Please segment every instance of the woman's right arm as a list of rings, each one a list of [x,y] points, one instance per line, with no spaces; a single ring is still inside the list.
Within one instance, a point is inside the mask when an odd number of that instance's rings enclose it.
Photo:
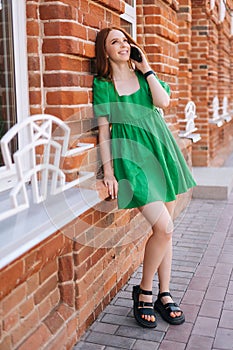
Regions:
[[[103,180],[106,187],[108,187],[108,192],[112,199],[117,198],[118,188],[118,184],[116,178],[115,178],[112,164],[111,147],[111,143],[110,141],[111,137],[109,123],[106,117],[99,117],[98,119],[99,135],[99,140],[100,152],[103,165],[104,174],[104,178]]]

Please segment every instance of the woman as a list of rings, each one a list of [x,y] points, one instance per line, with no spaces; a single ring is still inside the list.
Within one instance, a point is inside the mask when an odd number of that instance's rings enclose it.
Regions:
[[[178,305],[173,302],[169,289],[172,257],[172,235],[173,227],[172,220],[175,204],[176,195],[185,192],[195,184],[184,159],[173,137],[160,114],[158,108],[165,108],[169,105],[170,97],[170,89],[167,84],[159,80],[151,68],[142,49],[134,41],[123,29],[116,27],[102,29],[98,34],[96,40],[96,55],[98,76],[94,78],[93,87],[93,98],[95,115],[98,119],[100,149],[104,172],[104,183],[112,198],[118,198],[118,205],[119,209],[128,208],[138,208],[151,225],[152,233],[146,244],[143,265],[143,274],[140,286],[133,286],[134,317],[141,326],[152,328],[157,326],[155,310],[159,312],[166,321],[172,324],[182,324],[185,320],[184,315]],[[159,291],[158,298],[153,306],[152,302],[152,286],[154,275],[158,271],[159,285]],[[130,55],[132,46],[137,47],[141,55],[141,62],[131,59]]]

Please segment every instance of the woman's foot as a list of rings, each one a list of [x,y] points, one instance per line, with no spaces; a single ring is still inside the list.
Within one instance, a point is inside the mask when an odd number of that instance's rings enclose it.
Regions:
[[[158,293],[158,298],[154,304],[154,308],[161,316],[164,320],[171,324],[175,325],[179,325],[185,322],[185,318],[183,313],[179,306],[172,300],[172,295],[168,292]]]
[[[157,325],[155,313],[153,308],[152,299],[152,291],[148,291],[141,289],[139,285],[133,287],[133,292],[132,294],[134,302],[134,316],[136,320],[141,326],[151,328],[155,328]]]

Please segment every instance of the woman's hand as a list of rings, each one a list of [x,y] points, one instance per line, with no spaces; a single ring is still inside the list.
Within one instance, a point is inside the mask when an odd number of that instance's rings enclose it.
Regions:
[[[103,180],[104,184],[108,189],[109,196],[113,199],[117,198],[118,190],[118,183],[114,175],[106,175]]]
[[[142,62],[138,62],[134,60],[131,57],[131,61],[136,65],[134,66],[144,74],[148,71],[152,69],[151,68],[144,53],[143,52],[138,46],[132,45],[130,45],[136,47],[139,51],[142,57]]]

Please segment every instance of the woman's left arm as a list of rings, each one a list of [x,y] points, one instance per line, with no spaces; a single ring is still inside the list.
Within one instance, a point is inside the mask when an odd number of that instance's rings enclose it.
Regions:
[[[170,98],[169,95],[165,89],[164,89],[155,75],[156,74],[151,74],[146,77],[152,95],[153,103],[156,107],[163,108],[169,107],[168,106],[170,102]],[[144,75],[148,72],[152,70],[148,62],[144,53],[140,50],[142,57],[142,62],[137,62],[133,60],[137,69],[141,71]]]

